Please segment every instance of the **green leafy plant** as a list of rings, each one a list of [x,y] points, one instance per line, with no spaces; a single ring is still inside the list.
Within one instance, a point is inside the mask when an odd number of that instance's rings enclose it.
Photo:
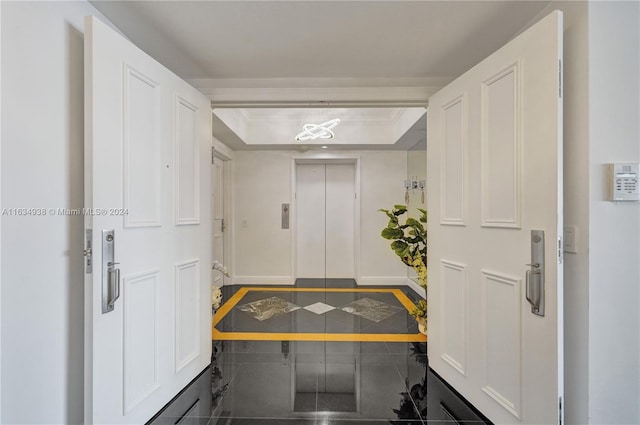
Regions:
[[[389,219],[387,226],[381,232],[381,236],[386,239],[392,241],[390,245],[392,249],[401,260],[406,265],[414,268],[418,276],[419,284],[426,289],[427,283],[427,271],[426,267],[427,255],[427,233],[426,229],[427,217],[427,210],[418,208],[418,210],[421,214],[418,219],[410,217],[406,218],[405,222],[401,223],[402,216],[408,212],[406,205],[395,205],[392,210],[383,209],[377,210],[386,214]]]
[[[410,313],[410,315],[414,317],[416,320],[420,321],[420,319],[426,319],[427,317],[427,302],[424,300],[419,300],[415,306],[415,307]]]
[[[381,236],[386,239],[392,241],[390,245],[392,249],[405,265],[415,268],[420,286],[427,290],[427,233],[426,229],[427,217],[427,210],[418,208],[418,210],[422,215],[417,219],[409,217],[401,224],[401,217],[408,212],[406,205],[394,205],[393,210],[380,209],[379,211],[385,213],[389,219],[387,226],[381,232]],[[419,299],[414,308],[410,313],[426,331],[427,321],[427,302]]]
[[[414,305],[414,309],[409,313],[417,322],[419,326],[419,332],[426,334],[428,325],[427,320],[427,304],[426,300],[420,300]]]

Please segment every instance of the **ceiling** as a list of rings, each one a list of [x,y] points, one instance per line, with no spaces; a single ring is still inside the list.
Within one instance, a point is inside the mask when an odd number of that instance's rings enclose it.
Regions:
[[[95,6],[140,47],[185,79],[322,78],[412,78],[457,76],[505,43],[535,17],[549,2],[543,1],[237,1],[91,1]]]
[[[90,1],[101,12],[132,41],[182,78],[189,81],[216,101],[222,92],[231,99],[254,96],[261,90],[261,101],[288,94],[291,99],[314,102],[341,96],[375,101],[377,96],[400,100],[418,92],[424,98],[480,61],[538,19],[549,1],[313,1],[306,0],[292,1],[111,1]],[[315,108],[298,110],[271,108],[236,112],[253,122],[264,120],[279,123],[308,120],[312,123],[319,111]],[[214,116],[214,131],[220,140],[239,149],[267,148],[271,143],[253,144],[237,133],[232,122]],[[301,124],[296,123],[273,143],[275,148],[300,147],[293,139]],[[354,123],[373,113],[352,108],[340,112],[340,119]],[[394,133],[394,138],[386,143],[393,148],[404,148],[414,142]],[[358,143],[361,149],[380,148],[379,144]],[[347,127],[342,123],[336,130],[336,144],[340,131]],[[347,147],[353,145],[351,138],[342,142]],[[402,107],[385,113],[398,114]],[[378,119],[361,124],[372,126]],[[407,127],[420,122],[418,118]]]
[[[327,108],[214,108],[214,135],[234,150],[263,150],[294,149],[303,151],[326,148],[332,149],[377,150],[408,150],[426,139],[426,109],[422,107],[398,108]],[[341,121],[332,131],[336,135],[329,140],[319,139],[299,142],[295,140],[297,134],[303,130],[305,124],[321,124],[337,118]]]

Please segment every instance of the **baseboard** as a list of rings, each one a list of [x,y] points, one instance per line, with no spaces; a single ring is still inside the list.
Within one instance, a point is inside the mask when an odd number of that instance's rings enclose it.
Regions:
[[[417,283],[412,279],[407,279],[407,285],[423,298],[426,296],[424,288],[423,288]]]
[[[294,279],[290,276],[232,276],[230,285],[294,285]]]
[[[201,372],[175,396],[155,415],[150,420],[146,422],[146,425],[159,425],[173,423],[196,423],[194,418],[206,417],[210,414],[211,408],[211,384],[212,376],[211,365],[209,365]]]
[[[407,285],[407,277],[391,277],[369,276],[365,276],[357,279],[357,284],[360,285],[388,286],[403,286]]]
[[[414,290],[418,294],[424,298],[425,291],[416,282],[409,278],[401,277],[360,277],[357,281],[358,285],[381,286],[407,286]]]

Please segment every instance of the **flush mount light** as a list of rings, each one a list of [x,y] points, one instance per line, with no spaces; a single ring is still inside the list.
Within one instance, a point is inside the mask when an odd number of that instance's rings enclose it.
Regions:
[[[303,141],[321,139],[332,139],[334,136],[332,129],[336,127],[340,122],[340,119],[336,118],[325,122],[320,124],[305,124],[303,127],[303,131],[299,133],[296,137],[296,141]]]

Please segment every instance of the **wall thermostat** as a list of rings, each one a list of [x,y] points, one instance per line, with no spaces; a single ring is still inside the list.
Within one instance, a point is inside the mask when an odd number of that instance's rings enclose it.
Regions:
[[[608,178],[609,182],[609,200],[617,202],[620,201],[640,201],[639,181],[640,173],[640,164],[636,163],[616,163],[614,164],[609,164],[609,174]]]

